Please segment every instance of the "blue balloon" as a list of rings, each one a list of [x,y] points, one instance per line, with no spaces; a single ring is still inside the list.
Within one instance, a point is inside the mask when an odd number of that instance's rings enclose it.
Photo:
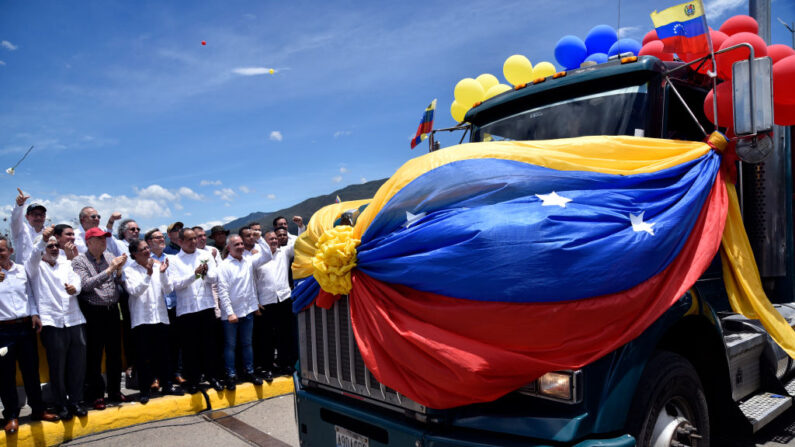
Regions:
[[[610,48],[608,52],[608,56],[613,56],[622,53],[630,52],[634,55],[637,55],[641,48],[641,43],[633,39],[625,38],[619,40],[613,44]]]
[[[608,58],[608,55],[604,53],[595,53],[590,55],[585,59],[586,63],[587,61],[591,61],[595,62],[599,64],[607,62]]]
[[[618,39],[616,31],[608,25],[597,25],[589,31],[584,42],[587,48],[587,54],[590,55],[596,53],[607,53],[610,48]]]
[[[559,64],[566,68],[567,70],[571,69],[578,68],[585,58],[587,54],[587,51],[585,43],[577,37],[572,35],[566,35],[559,40],[554,50],[555,57]]]

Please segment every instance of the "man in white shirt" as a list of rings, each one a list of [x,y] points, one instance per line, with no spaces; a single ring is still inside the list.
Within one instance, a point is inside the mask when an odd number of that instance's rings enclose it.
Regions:
[[[227,243],[229,255],[221,264],[218,275],[218,291],[224,331],[225,348],[224,359],[227,376],[227,389],[234,390],[236,381],[235,354],[236,345],[240,343],[244,373],[242,379],[258,385],[262,384],[262,380],[254,375],[252,336],[254,312],[258,312],[257,290],[254,279],[255,269],[273,259],[270,250],[263,247],[249,249],[249,256],[244,256],[245,245],[240,235],[229,236]]]
[[[94,207],[86,206],[81,209],[78,216],[80,227],[75,229],[75,243],[80,253],[85,253],[87,249],[85,237],[86,231],[92,228],[99,227],[101,216]],[[117,257],[122,255],[127,254],[126,250],[121,250],[121,248],[111,240],[107,245],[107,250]],[[107,223],[106,228],[112,235],[113,227],[115,221],[121,218],[121,214],[117,212],[113,212]]]
[[[33,203],[28,206],[23,217],[23,207],[25,203],[30,196],[24,194],[21,189],[17,188],[18,194],[16,198],[16,205],[12,212],[10,225],[13,242],[17,248],[16,253],[16,262],[23,265],[33,251],[34,241],[42,232],[46,219],[46,208],[42,205],[37,203]]]
[[[194,393],[203,373],[212,387],[219,391],[224,388],[218,378],[222,376],[218,354],[217,342],[214,331],[209,330],[215,323],[215,302],[212,291],[212,284],[217,283],[217,269],[215,261],[209,252],[197,249],[197,240],[194,230],[184,227],[179,233],[181,249],[178,254],[171,256],[168,274],[177,296],[177,316],[183,354],[183,371],[186,381],[184,386],[189,393]]]
[[[54,422],[60,419],[57,415],[47,412],[42,400],[38,367],[38,356],[36,334],[42,327],[35,301],[31,298],[31,287],[23,265],[14,263],[11,259],[13,248],[11,242],[4,236],[0,236],[0,353],[5,354],[0,356],[0,399],[3,405],[3,414],[5,422],[4,431],[9,434],[18,432],[19,402],[16,387],[16,363],[19,362],[19,367],[23,380],[28,402],[32,409],[31,419]]]
[[[85,416],[87,412],[79,403],[82,399],[86,365],[86,321],[80,309],[77,297],[81,289],[81,280],[72,268],[71,262],[61,255],[54,233],[54,226],[44,229],[25,266],[39,313],[42,325],[41,339],[46,351],[52,395],[60,418],[66,420],[71,419],[74,415]]]
[[[294,365],[297,360],[297,329],[296,318],[292,311],[291,284],[291,266],[294,255],[294,247],[295,239],[290,240],[286,228],[278,228],[275,232],[280,246],[274,254],[274,263],[273,272],[278,303],[275,307],[277,325],[276,332],[277,338],[278,368],[281,373],[289,375],[294,372]]]
[[[297,228],[297,235],[294,235],[289,232],[287,219],[283,216],[277,216],[273,221],[273,227],[274,231],[283,228],[287,233],[288,238],[290,242],[294,243],[295,239],[304,231],[306,227],[304,226],[303,221],[301,216],[293,216],[292,221],[296,224]]]
[[[135,363],[140,385],[140,402],[145,405],[149,400],[152,383],[156,377],[162,386],[163,393],[178,395],[184,394],[180,389],[172,386],[168,360],[169,340],[169,318],[164,297],[173,290],[166,272],[170,263],[167,257],[162,263],[154,260],[147,242],[143,240],[134,241],[129,244],[129,251],[133,261],[125,268],[124,282],[129,295],[129,306],[131,319],[132,335],[135,339],[136,357]]]
[[[269,262],[257,268],[256,275],[257,293],[261,315],[255,315],[253,340],[254,358],[255,366],[259,375],[269,382],[273,379],[273,373],[276,344],[276,328],[278,324],[278,314],[277,309],[278,299],[274,274],[275,262]],[[271,231],[264,234],[264,240],[273,255],[280,247],[275,232]]]
[[[74,229],[70,225],[64,224],[59,224],[54,226],[54,235],[60,249],[60,255],[70,261],[80,254],[75,243],[76,238]]]

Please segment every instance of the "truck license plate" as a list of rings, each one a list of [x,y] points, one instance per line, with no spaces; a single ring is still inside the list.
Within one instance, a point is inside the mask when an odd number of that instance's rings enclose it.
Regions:
[[[341,427],[335,425],[336,437],[336,447],[369,447],[369,440],[367,437],[363,436]]]

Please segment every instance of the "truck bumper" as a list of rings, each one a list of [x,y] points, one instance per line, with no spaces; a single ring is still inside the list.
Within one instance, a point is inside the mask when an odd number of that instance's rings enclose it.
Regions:
[[[294,375],[296,415],[301,447],[337,446],[337,427],[367,438],[369,447],[392,446],[437,447],[508,447],[515,446],[540,447],[550,445],[542,440],[521,439],[492,433],[469,431],[461,429],[424,424],[402,416],[398,413],[352,402],[343,403],[320,394],[306,391],[302,387]],[[572,447],[630,447],[635,445],[634,438],[628,434],[608,439],[592,439],[579,441]]]

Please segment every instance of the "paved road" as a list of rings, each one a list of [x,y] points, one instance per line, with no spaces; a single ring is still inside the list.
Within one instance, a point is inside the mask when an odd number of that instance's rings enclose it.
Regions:
[[[293,407],[293,394],[250,403],[202,415],[191,416],[139,425],[114,431],[101,433],[77,439],[63,445],[69,446],[103,446],[107,445],[122,446],[161,445],[199,447],[204,446],[299,446]],[[776,422],[762,430],[754,436],[720,441],[721,447],[779,447],[786,446],[795,447],[795,409],[791,409]]]

